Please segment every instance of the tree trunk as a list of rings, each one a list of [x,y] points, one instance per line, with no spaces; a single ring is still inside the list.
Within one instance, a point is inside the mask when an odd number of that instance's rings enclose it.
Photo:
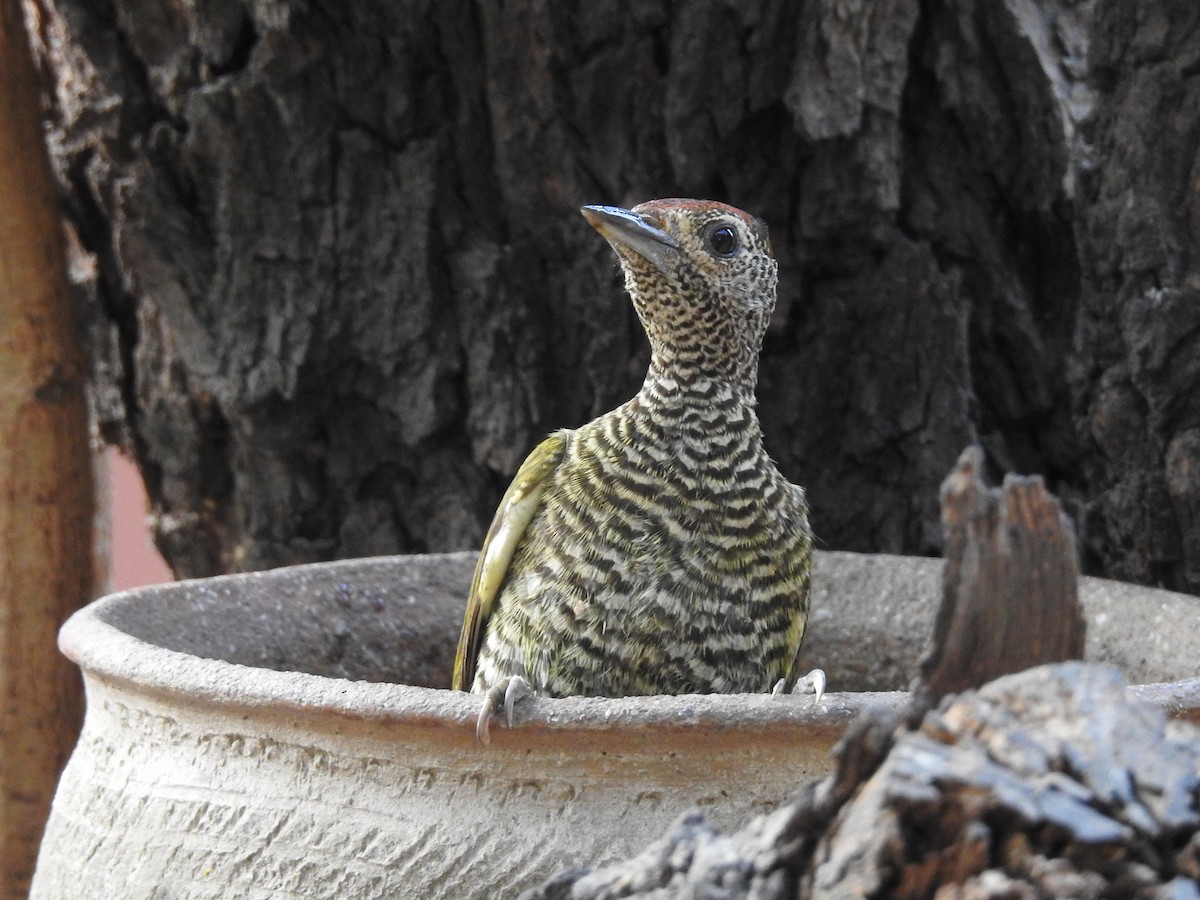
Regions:
[[[767,219],[782,272],[781,300],[762,360],[761,410],[770,448],[789,477],[808,486],[816,530],[827,547],[915,553],[939,552],[937,486],[962,445],[980,441],[994,467],[1041,474],[1079,523],[1085,571],[1200,591],[1200,296],[1198,172],[1200,9],[1192,0],[944,0],[622,3],[317,0],[45,0],[45,48],[57,71],[56,161],[82,251],[104,432],[136,453],[158,515],[158,542],[181,576],[331,557],[473,546],[522,455],[549,429],[579,424],[632,394],[648,357],[608,249],[576,214],[577,206],[682,194],[726,199]]]
[[[58,776],[77,737],[81,711],[80,679],[73,666],[57,652],[56,633],[65,618],[95,594],[93,546],[94,489],[84,386],[86,374],[66,270],[56,190],[42,135],[39,89],[19,1],[0,0],[0,899],[26,898],[38,848]]]

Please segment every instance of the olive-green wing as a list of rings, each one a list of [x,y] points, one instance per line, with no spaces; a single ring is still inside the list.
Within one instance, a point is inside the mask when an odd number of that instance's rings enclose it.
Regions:
[[[474,678],[477,659],[486,629],[516,549],[540,504],[546,477],[561,461],[566,447],[567,433],[561,430],[549,436],[532,451],[519,469],[501,501],[487,534],[476,565],[455,660],[452,684],[452,689],[468,691]]]
[[[798,665],[802,649],[802,643],[807,627],[811,593],[812,537],[807,522],[808,507],[805,492],[797,485],[788,485],[792,498],[791,513],[794,521],[803,522],[801,534],[793,545],[792,555],[788,561],[792,563],[788,568],[791,572],[788,588],[790,594],[799,600],[787,626],[784,645],[793,649],[792,657],[783,675],[786,680],[785,693],[790,693],[800,675]]]

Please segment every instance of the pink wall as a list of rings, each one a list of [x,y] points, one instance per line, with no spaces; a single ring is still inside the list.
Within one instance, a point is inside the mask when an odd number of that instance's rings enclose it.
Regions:
[[[111,587],[113,591],[173,580],[172,574],[153,544],[147,522],[148,504],[140,475],[132,461],[111,447],[107,452],[111,517]]]

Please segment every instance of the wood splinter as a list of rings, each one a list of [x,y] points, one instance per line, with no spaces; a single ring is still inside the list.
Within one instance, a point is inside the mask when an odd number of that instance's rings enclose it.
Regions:
[[[1085,625],[1077,594],[1078,569],[1073,526],[1040,477],[1005,476],[1002,488],[987,488],[981,477],[983,454],[978,445],[966,448],[940,490],[946,562],[942,603],[937,616],[932,645],[922,662],[918,693],[932,703],[947,694],[977,687],[998,677],[1046,663],[1083,658]]]

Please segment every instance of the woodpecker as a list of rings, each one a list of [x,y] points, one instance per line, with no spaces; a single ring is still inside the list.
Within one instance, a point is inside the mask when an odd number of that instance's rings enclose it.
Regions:
[[[784,478],[764,448],[755,397],[760,348],[776,300],[777,269],[764,222],[721,202],[663,198],[627,208],[583,206],[582,215],[615,249],[636,311],[650,342],[651,360],[643,385],[631,400],[581,427],[554,432],[529,454],[499,505],[475,569],[456,657],[452,687],[486,695],[477,725],[478,740],[488,744],[490,723],[503,704],[510,727],[514,702],[529,692],[550,697],[790,691],[800,686],[821,696],[826,680],[820,669],[799,680],[796,663],[808,619],[812,546],[805,491]]]

